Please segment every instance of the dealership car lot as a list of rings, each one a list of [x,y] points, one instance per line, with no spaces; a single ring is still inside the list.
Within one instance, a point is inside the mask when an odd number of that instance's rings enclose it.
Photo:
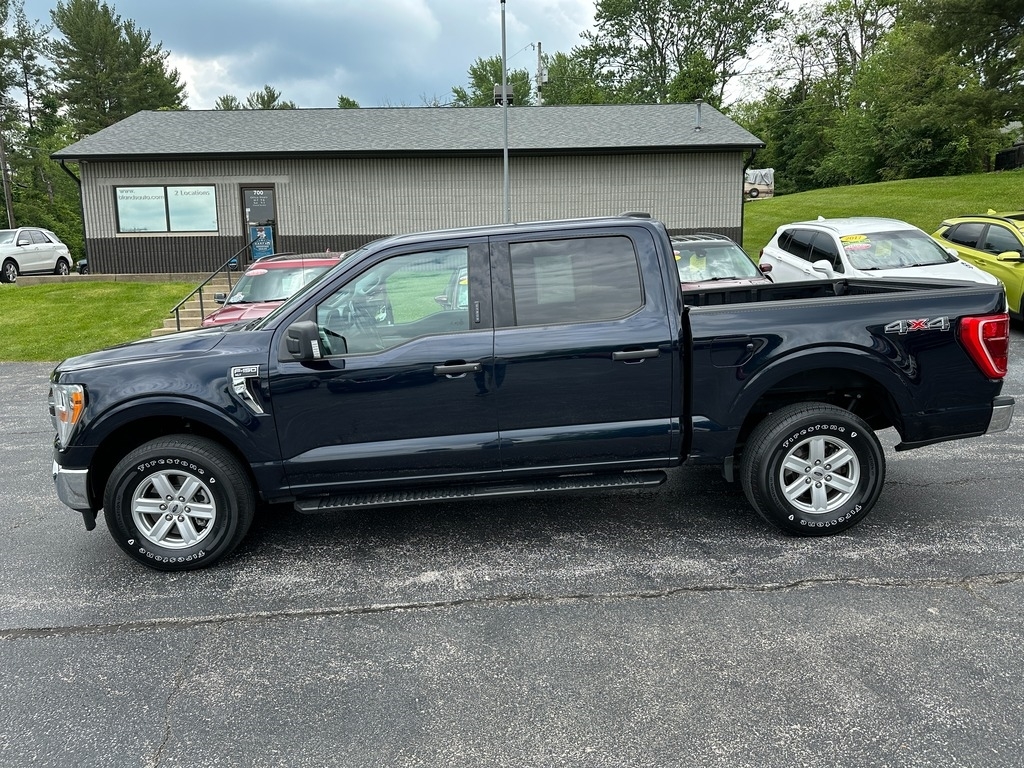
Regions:
[[[236,557],[209,571],[176,574],[151,571],[126,560],[102,530],[90,532],[55,498],[49,474],[51,429],[46,410],[48,365],[1,363],[0,387],[37,396],[12,398],[1,416],[0,558],[0,764],[14,766],[276,765],[551,766],[1017,765],[1024,741],[1024,507],[1018,487],[1024,420],[1019,415],[1007,433],[896,454],[887,436],[888,483],[871,518],[849,533],[826,539],[791,539],[767,530],[736,489],[710,471],[677,472],[661,492],[431,505],[319,517],[265,509]],[[1024,333],[1016,326],[1005,394],[1024,395]]]

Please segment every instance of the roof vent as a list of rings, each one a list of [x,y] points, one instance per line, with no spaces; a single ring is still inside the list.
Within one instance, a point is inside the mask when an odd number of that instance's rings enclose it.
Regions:
[[[694,127],[695,132],[698,132],[702,130],[702,117],[701,112],[703,100],[697,97],[694,102],[696,105],[697,112],[696,117],[696,123]]]

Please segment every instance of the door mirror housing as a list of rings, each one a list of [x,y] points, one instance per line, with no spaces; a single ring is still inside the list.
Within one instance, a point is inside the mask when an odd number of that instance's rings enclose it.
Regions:
[[[1001,252],[997,257],[997,261],[1004,262],[1017,262],[1019,263],[1024,262],[1024,256],[1021,252],[1011,251]]]
[[[323,358],[325,354],[320,342],[318,324],[310,320],[302,320],[294,323],[286,330],[284,342],[287,353],[292,359],[301,361],[316,360]]]
[[[817,260],[811,264],[811,267],[814,271],[822,273],[830,278],[834,276],[832,265],[829,261],[823,260]]]

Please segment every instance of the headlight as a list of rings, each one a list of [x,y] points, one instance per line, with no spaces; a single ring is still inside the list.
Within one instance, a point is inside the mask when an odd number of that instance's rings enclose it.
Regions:
[[[50,389],[49,402],[49,411],[52,423],[56,431],[58,444],[62,449],[66,447],[84,412],[85,404],[85,390],[81,385],[73,384],[53,384]]]

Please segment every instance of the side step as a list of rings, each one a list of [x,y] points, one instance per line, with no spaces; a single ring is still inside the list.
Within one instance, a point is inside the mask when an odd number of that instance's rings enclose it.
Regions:
[[[555,492],[637,488],[659,486],[667,479],[666,472],[658,470],[614,474],[582,475],[555,478],[541,482],[480,485],[439,486],[312,498],[296,501],[294,507],[299,513],[310,514],[355,509],[441,501],[473,499]]]

